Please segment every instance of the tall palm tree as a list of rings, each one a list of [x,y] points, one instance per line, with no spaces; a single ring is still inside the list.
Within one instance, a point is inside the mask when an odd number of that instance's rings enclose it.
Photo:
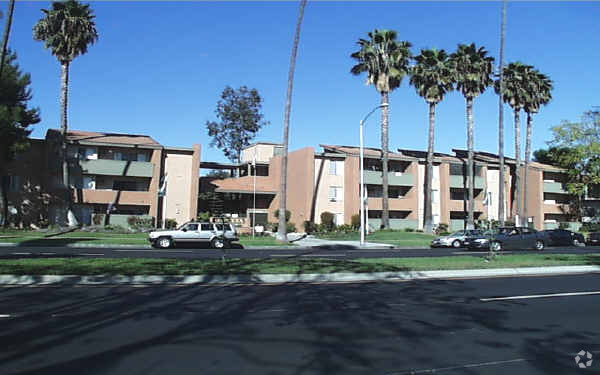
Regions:
[[[530,70],[534,67],[518,62],[508,64],[504,71],[504,92],[502,96],[504,101],[513,109],[514,113],[515,139],[515,160],[516,164],[515,168],[514,195],[514,200],[513,207],[516,207],[516,213],[521,219],[522,215],[522,211],[521,166],[521,127],[520,112],[524,107],[528,99],[527,82],[527,78]],[[500,93],[499,82],[495,82],[496,93]]]
[[[498,217],[501,225],[503,226],[505,221],[505,174],[504,151],[504,103],[501,95],[499,95],[499,143],[499,176]],[[506,23],[506,16],[507,0],[503,0],[502,8],[501,27],[501,41],[500,50],[499,73],[499,88],[502,93],[504,84],[504,78],[503,74],[504,66],[504,53],[505,45]]]
[[[547,105],[552,99],[552,95],[553,83],[549,77],[535,69],[529,71],[526,78],[527,86],[527,91],[528,97],[524,105],[524,110],[527,115],[526,135],[525,166],[523,203],[524,209],[524,218],[528,217],[527,201],[528,193],[528,170],[530,161],[531,149],[531,143],[533,123],[533,115],[539,112],[541,105]]]
[[[421,54],[415,57],[416,64],[412,69],[411,73],[410,84],[414,86],[419,96],[423,97],[429,106],[429,129],[428,142],[427,165],[425,189],[424,232],[433,233],[432,194],[433,165],[434,147],[435,111],[437,103],[442,101],[446,93],[454,89],[454,71],[449,56],[445,50],[426,49],[421,51]]]
[[[1,52],[0,61],[0,77],[1,77],[3,70],[7,54],[8,44],[13,16],[14,12],[15,0],[9,0],[8,9],[8,15],[6,20],[1,49],[0,54]]]
[[[69,173],[67,160],[66,137],[68,130],[67,111],[68,99],[69,68],[72,61],[78,56],[87,53],[88,47],[97,41],[98,37],[93,12],[88,4],[82,4],[75,0],[70,0],[63,2],[53,2],[51,10],[41,9],[45,15],[33,28],[33,39],[45,42],[45,47],[51,50],[52,54],[56,56],[61,66],[61,132],[62,138],[61,143],[61,157],[63,173],[63,182],[65,189],[65,200],[68,212],[67,219],[69,226],[78,224],[72,212],[72,198],[69,186]]]
[[[293,84],[297,53],[299,42],[302,22],[307,0],[302,0],[300,5],[295,34],[291,57],[286,98],[285,117],[283,140],[282,174],[281,177],[281,191],[279,213],[279,219],[277,239],[281,241],[287,242],[286,213],[287,185],[287,170],[288,154],[289,132],[289,122],[290,118]]]
[[[409,65],[412,54],[410,50],[412,44],[407,41],[397,41],[397,32],[392,30],[376,30],[368,33],[369,39],[359,39],[358,44],[361,48],[350,55],[358,62],[352,67],[351,74],[358,75],[366,71],[367,75],[366,85],[374,85],[381,96],[382,112],[381,141],[382,147],[383,193],[382,206],[382,224],[384,228],[389,228],[388,170],[389,126],[389,93],[400,86],[403,78],[409,74],[410,69]]]
[[[473,215],[474,207],[473,174],[473,133],[474,129],[473,110],[473,103],[474,99],[483,93],[493,82],[492,78],[494,58],[488,55],[484,47],[477,48],[473,42],[471,45],[459,44],[456,52],[451,55],[451,59],[455,68],[457,89],[462,93],[466,100],[467,130],[468,160],[467,170],[468,192],[468,197],[469,201],[468,208],[467,229],[474,229],[474,219]]]

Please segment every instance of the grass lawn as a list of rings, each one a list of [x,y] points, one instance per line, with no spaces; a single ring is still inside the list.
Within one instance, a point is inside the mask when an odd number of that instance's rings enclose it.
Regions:
[[[397,246],[424,247],[428,247],[435,237],[436,236],[418,232],[409,232],[389,230],[381,230],[370,234],[365,237],[365,241],[372,242],[390,244]],[[333,240],[351,240],[356,241],[360,240],[360,232],[352,232],[350,233],[330,233],[317,235],[318,238]]]
[[[6,231],[0,231],[0,242],[13,243],[18,243],[24,246],[64,246],[70,244],[84,244],[97,245],[101,244],[110,245],[149,245],[147,233],[126,233],[94,232],[76,231],[50,237],[44,237],[46,233],[34,231],[23,231],[10,230]],[[286,244],[281,242],[270,236],[261,237],[241,236],[239,243],[244,246],[295,246],[292,244]]]
[[[33,275],[118,275],[180,275],[203,274],[296,274],[346,272],[368,273],[375,272],[469,269],[529,267],[537,266],[600,265],[600,254],[586,254],[582,255],[570,254],[563,255],[551,254],[528,254],[526,255],[499,255],[494,261],[486,262],[482,258],[466,256],[459,257],[415,258],[390,258],[345,260],[291,258],[263,259],[190,260],[127,258],[57,258],[11,259],[0,260],[0,274]]]

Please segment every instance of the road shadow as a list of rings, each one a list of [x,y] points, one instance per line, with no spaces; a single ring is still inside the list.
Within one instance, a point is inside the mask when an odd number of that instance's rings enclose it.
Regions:
[[[17,247],[38,247],[42,246],[53,247],[62,247],[77,243],[83,243],[91,241],[97,241],[96,238],[48,238],[38,238],[34,239],[23,241],[17,244]]]

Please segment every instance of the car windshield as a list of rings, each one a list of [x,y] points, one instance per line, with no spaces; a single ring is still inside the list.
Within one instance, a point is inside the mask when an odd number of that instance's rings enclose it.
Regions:
[[[457,231],[455,232],[450,235],[451,237],[462,236],[464,235],[464,231]]]

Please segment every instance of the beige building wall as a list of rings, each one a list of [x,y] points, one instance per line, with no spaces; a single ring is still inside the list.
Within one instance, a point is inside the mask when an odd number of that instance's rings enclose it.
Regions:
[[[345,224],[351,224],[351,219],[353,215],[360,214],[360,161],[359,157],[353,156],[349,156],[344,161],[344,220]]]
[[[539,230],[544,230],[544,211],[543,174],[541,170],[529,168],[527,186],[528,190],[527,195],[527,216],[533,217],[533,223],[535,228]]]
[[[196,212],[192,212],[192,208],[190,203],[190,199],[192,192],[192,181],[196,181],[196,186],[198,183],[198,178],[193,179],[193,172],[194,160],[193,153],[184,151],[180,151],[165,149],[164,154],[164,171],[167,175],[167,190],[166,199],[163,199],[163,212],[165,212],[165,217],[169,219],[175,219],[178,225],[193,219],[196,217]]]
[[[333,160],[329,159],[314,159],[314,171],[320,171],[320,180],[318,186],[316,184],[318,177],[315,172],[315,192],[316,196],[315,203],[315,215],[314,219],[315,223],[321,223],[320,216],[322,212],[330,212],[336,215],[343,215],[345,224],[347,222],[344,213],[346,194],[344,177],[345,161],[340,159],[335,161],[337,166],[342,168],[336,168],[336,175],[330,174],[330,168]],[[339,188],[337,191],[341,191],[342,196],[334,200],[330,200],[330,189],[334,187]],[[321,164],[323,167],[321,171]]]
[[[241,157],[242,162],[252,162],[256,153],[256,161],[262,163],[268,163],[275,155],[275,148],[282,148],[282,145],[267,144],[257,143],[243,150]]]

